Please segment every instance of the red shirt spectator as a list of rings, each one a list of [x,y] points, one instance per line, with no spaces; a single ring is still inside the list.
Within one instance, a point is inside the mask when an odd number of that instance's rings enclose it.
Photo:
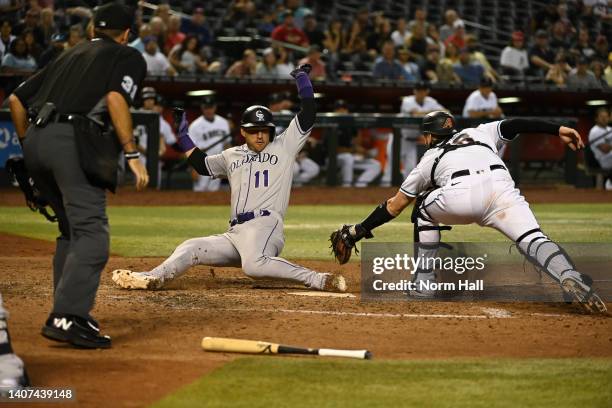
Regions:
[[[286,42],[302,46],[308,46],[309,44],[308,38],[304,32],[295,25],[293,16],[290,11],[285,13],[284,17],[283,24],[279,25],[273,30],[271,34],[271,38],[278,41]]]
[[[186,36],[185,34],[180,31],[181,23],[181,18],[176,15],[172,15],[169,19],[169,24],[167,29],[166,38],[164,46],[164,50],[166,54],[169,54],[175,45],[182,43]]]
[[[460,50],[466,46],[465,37],[465,31],[464,24],[462,20],[456,20],[454,24],[454,33],[445,40],[445,45],[452,43]]]

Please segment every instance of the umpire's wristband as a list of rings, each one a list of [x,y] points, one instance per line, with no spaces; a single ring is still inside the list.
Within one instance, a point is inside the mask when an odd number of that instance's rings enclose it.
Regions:
[[[127,160],[139,159],[140,157],[140,152],[136,151],[134,152],[125,152],[124,154],[124,158]]]

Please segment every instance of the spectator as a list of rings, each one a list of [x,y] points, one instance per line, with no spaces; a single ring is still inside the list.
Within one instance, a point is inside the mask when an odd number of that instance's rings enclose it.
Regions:
[[[608,64],[604,71],[604,74],[608,87],[612,87],[612,52],[610,52],[608,58]]]
[[[600,61],[605,65],[607,62],[608,55],[609,53],[609,49],[607,37],[603,35],[598,35],[595,44],[595,53],[594,58]]]
[[[415,10],[414,19],[408,23],[408,30],[413,31],[415,26],[421,26],[423,33],[427,32],[428,24],[427,20],[426,22],[427,16],[427,11],[422,7],[417,7]]]
[[[554,84],[560,87],[565,87],[568,73],[571,69],[566,61],[565,53],[561,51],[557,53],[555,58],[555,62],[548,71],[545,78],[546,82]]]
[[[470,54],[470,59],[481,64],[484,69],[484,75],[490,79],[495,83],[499,80],[499,76],[495,69],[492,67],[484,53],[481,52],[479,43],[477,39],[474,35],[466,35],[466,47]]]
[[[282,15],[283,23],[275,28],[271,34],[271,38],[278,41],[287,42],[295,45],[304,46],[304,47],[309,45],[308,39],[305,33],[294,24],[294,18],[291,12],[287,11]]]
[[[493,83],[487,78],[483,78],[478,88],[470,94],[465,103],[462,115],[465,117],[475,118],[500,119],[504,114],[498,104],[496,95],[493,91]]]
[[[397,27],[395,31],[391,34],[391,38],[393,41],[396,47],[401,47],[405,45],[410,36],[410,31],[407,30],[407,24],[405,18],[401,17],[397,20]]]
[[[441,40],[439,32],[437,28],[434,24],[429,24],[427,31],[427,38],[426,38],[428,46],[432,45],[436,45],[439,50],[441,55],[444,55],[445,51],[445,46],[443,41]],[[467,37],[466,40],[467,42]]]
[[[202,46],[208,46],[212,44],[213,37],[209,28],[206,22],[204,14],[204,9],[198,6],[193,12],[191,19],[182,19],[181,31],[187,35],[194,35],[198,38],[198,43]]]
[[[280,72],[277,65],[277,59],[274,50],[270,47],[263,50],[263,57],[262,61],[258,63],[255,74],[257,77],[276,78],[280,78],[281,76]]]
[[[558,18],[556,23],[560,23],[564,30],[564,34],[569,37],[574,35],[576,31],[571,21],[568,16],[568,5],[563,2],[559,2],[557,8],[557,12]]]
[[[208,63],[200,57],[199,51],[200,47],[197,37],[191,34],[183,40],[181,44],[177,44],[170,53],[168,58],[174,69],[180,74],[194,74],[198,72],[206,72],[208,68]]]
[[[353,64],[355,70],[360,71],[372,71],[375,57],[373,53],[368,50],[366,42],[362,37],[358,37],[354,43],[354,50],[350,56],[350,60]]]
[[[537,76],[544,77],[555,61],[555,54],[548,44],[548,34],[543,30],[538,30],[535,35],[535,43],[529,53],[529,57],[532,74]]]
[[[49,45],[51,38],[58,30],[55,23],[54,18],[54,13],[52,8],[46,7],[41,10],[41,14],[40,27],[42,34],[43,32],[44,46]]]
[[[165,44],[166,32],[166,25],[162,19],[162,18],[158,16],[154,16],[149,23],[151,30],[151,35],[157,39],[158,44],[158,48],[163,50]]]
[[[578,36],[576,41],[572,47],[572,51],[580,56],[590,59],[594,57],[596,52],[590,43],[589,38],[589,31],[585,28],[579,29]]]
[[[452,43],[448,43],[450,44],[446,47],[445,52],[444,58],[439,62],[442,64],[447,64],[452,66],[453,65],[459,61],[459,51],[457,47]]]
[[[168,27],[170,23],[170,8],[169,4],[165,3],[161,3],[163,4],[159,4],[154,13],[154,16],[160,18],[163,22],[166,28],[167,27]]]
[[[610,120],[610,116],[607,108],[599,108],[596,113],[595,120],[595,124],[590,130],[588,138],[589,143],[589,147],[592,151],[595,158],[598,162],[601,168],[606,171],[612,173],[612,128],[609,124]],[[606,190],[612,190],[612,181],[609,177],[606,181],[605,186]]]
[[[367,39],[368,34],[373,32],[375,28],[370,21],[370,17],[369,12],[367,8],[362,8],[358,10],[358,11],[353,20],[347,42],[346,47],[347,52],[352,52],[354,49],[354,45],[357,38],[359,37]],[[378,20],[381,18],[377,16]]]
[[[29,29],[33,31],[36,43],[38,43],[41,47],[45,45],[45,40],[44,35],[40,26],[40,12],[38,9],[30,8],[26,13],[24,21],[20,24],[15,27],[14,32],[17,35],[21,35],[25,29]]]
[[[567,78],[567,84],[568,88],[577,88],[596,89],[600,89],[601,87],[594,75],[589,69],[589,61],[584,57],[580,57],[577,62],[577,66],[570,72]]]
[[[343,30],[341,21],[337,19],[332,19],[329,24],[328,29],[324,32],[325,38],[323,44],[330,54],[336,54],[341,51],[345,47],[346,43],[346,36]]]
[[[280,78],[289,79],[291,78],[290,74],[293,70],[296,67],[288,61],[288,53],[284,47],[277,47],[275,48],[277,63],[276,65],[278,70]]]
[[[288,10],[291,11],[294,17],[294,21],[297,28],[303,29],[306,18],[309,15],[313,12],[308,8],[303,6],[301,0],[286,0],[285,5]]]
[[[234,0],[231,4],[223,19],[224,26],[233,28],[238,35],[247,34],[246,27],[253,27],[256,23],[257,13],[257,9],[254,2],[250,0]]]
[[[392,40],[387,40],[382,47],[382,56],[378,58],[374,66],[373,73],[374,78],[379,79],[399,80],[404,78],[404,69],[395,58],[395,48]]]
[[[482,65],[476,61],[471,61],[469,50],[465,48],[461,50],[459,57],[459,61],[453,64],[453,69],[464,85],[473,86],[479,84],[485,73]]]
[[[437,83],[439,80],[437,73],[438,66],[440,61],[440,54],[439,47],[433,45],[429,45],[425,63],[423,67],[423,73],[422,75],[423,79],[431,83]]]
[[[377,15],[376,18],[375,30],[367,36],[366,42],[369,50],[372,50],[377,53],[382,47],[385,41],[390,40],[391,34],[391,25],[389,19],[385,18],[381,15]]]
[[[418,24],[414,24],[412,29],[410,37],[408,41],[407,46],[412,58],[420,63],[424,61],[428,43],[426,37],[425,32],[422,25]]]
[[[523,32],[518,31],[512,32],[512,37],[510,45],[506,46],[502,51],[500,59],[500,65],[502,69],[502,73],[507,75],[524,77],[526,71],[529,67],[528,56],[527,52],[524,47],[525,40]]]
[[[69,30],[67,43],[66,45],[66,49],[69,49],[75,46],[84,40],[84,36],[83,29],[81,25],[76,24],[76,25],[71,26]]]
[[[36,62],[33,56],[28,53],[26,43],[22,37],[18,37],[12,42],[8,53],[3,56],[1,67],[1,71],[4,73],[25,74],[34,72],[37,68]]]
[[[12,34],[12,25],[9,20],[5,20],[0,23],[0,59],[7,53],[10,48],[11,43],[15,40],[16,36]]]
[[[255,75],[256,71],[257,60],[255,52],[251,49],[246,49],[243,53],[242,59],[234,63],[227,71],[225,77],[243,78],[250,77]]]
[[[564,25],[559,20],[553,24],[552,31],[552,36],[550,42],[551,48],[556,52],[563,50],[569,49],[569,41],[568,36],[566,36]]]
[[[305,16],[304,22],[304,26],[303,30],[307,37],[310,44],[313,45],[317,45],[321,49],[323,46],[323,42],[325,38],[325,34],[318,28],[317,21],[314,14],[310,13]]]
[[[452,9],[448,9],[445,13],[445,24],[440,27],[440,41],[446,41],[455,31],[455,24],[457,21],[461,21],[457,24],[464,24],[462,20],[459,17],[456,11]]]
[[[609,88],[604,74],[604,65],[601,61],[597,60],[596,60],[591,63],[591,70],[593,73],[598,84],[601,88],[605,89]]]
[[[453,34],[448,37],[445,41],[445,47],[451,44],[456,45],[457,49],[461,49],[465,47],[465,31],[464,22],[461,20],[456,20],[453,26],[454,30]]]
[[[339,127],[337,130],[338,146],[337,151],[337,160],[342,180],[342,187],[349,187],[353,186],[354,170],[363,171],[354,183],[354,187],[363,188],[373,181],[381,173],[381,166],[380,162],[373,158],[369,157],[369,152],[362,146],[360,133],[355,128]],[[334,112],[340,114],[346,114],[349,112],[345,101],[340,99],[335,102]],[[390,40],[390,46],[394,49],[393,44]]]
[[[322,62],[321,57],[321,51],[318,45],[312,45],[309,50],[307,56],[299,61],[298,65],[306,64],[310,64],[312,67],[311,71],[309,74],[310,78],[314,80],[324,80],[326,77],[326,70],[325,63]]]
[[[67,36],[63,33],[60,33],[52,35],[49,47],[42,53],[38,61],[38,68],[42,69],[49,63],[51,62],[64,51],[66,43]]]
[[[21,36],[24,40],[26,44],[28,54],[34,57],[35,60],[38,60],[43,50],[41,46],[35,41],[34,35],[32,30],[28,28],[22,32]]]
[[[167,29],[164,49],[166,54],[169,54],[170,52],[177,44],[181,44],[186,37],[186,35],[180,31],[181,22],[181,18],[176,15],[171,15],[169,18],[168,28]]]
[[[257,29],[260,35],[266,37],[270,37],[272,32],[276,26],[275,24],[277,17],[276,12],[273,7],[267,12],[264,12],[257,26]]]
[[[438,80],[438,82],[448,84],[457,84],[461,83],[461,80],[454,70],[454,65],[459,62],[459,53],[456,46],[452,43],[449,43],[446,47],[446,55],[441,59],[436,67],[436,73]]]
[[[419,66],[415,62],[411,61],[411,55],[405,47],[400,47],[397,52],[398,54],[398,59],[404,70],[404,76],[405,80],[412,82],[420,81],[421,77]]]
[[[151,28],[149,24],[142,24],[139,28],[139,37],[131,42],[129,45],[130,46],[134,48],[140,52],[143,53],[145,48],[144,41],[145,38],[151,36],[152,34]]]
[[[171,76],[176,75],[176,72],[169,62],[165,55],[160,52],[158,46],[158,39],[154,36],[149,36],[144,39],[145,46],[145,50],[142,54],[147,65],[147,75],[162,76],[166,75]]]

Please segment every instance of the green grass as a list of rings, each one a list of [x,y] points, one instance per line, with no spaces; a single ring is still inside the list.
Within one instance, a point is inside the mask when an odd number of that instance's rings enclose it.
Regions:
[[[612,361],[591,359],[467,360],[427,361],[331,361],[262,357],[238,359],[172,394],[155,404],[154,408],[175,407],[407,407],[556,407],[612,407]]]
[[[165,207],[110,207],[108,211],[111,226],[112,253],[125,256],[168,256],[178,244],[189,238],[219,233],[226,230],[229,211],[228,206]],[[361,205],[347,206],[306,205],[289,207],[285,225],[286,245],[282,255],[289,258],[308,259],[329,259],[328,241],[329,233],[343,223],[354,223],[361,220],[372,210],[373,206]],[[612,242],[612,204],[544,204],[531,206],[545,231],[551,238],[561,242]],[[55,225],[44,221],[42,217],[22,207],[0,207],[0,231],[53,241],[57,233]],[[492,229],[472,225],[454,227],[453,231],[443,234],[446,242],[466,241],[487,242],[503,242],[507,239]],[[400,242],[413,240],[409,209],[396,220],[383,226],[376,230],[376,241]]]

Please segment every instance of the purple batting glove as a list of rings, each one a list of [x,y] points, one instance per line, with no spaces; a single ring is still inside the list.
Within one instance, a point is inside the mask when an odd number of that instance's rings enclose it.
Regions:
[[[175,108],[174,111],[175,123],[179,121],[178,130],[178,144],[180,148],[184,153],[196,147],[190,137],[188,133],[188,124],[185,112],[179,108]]]

